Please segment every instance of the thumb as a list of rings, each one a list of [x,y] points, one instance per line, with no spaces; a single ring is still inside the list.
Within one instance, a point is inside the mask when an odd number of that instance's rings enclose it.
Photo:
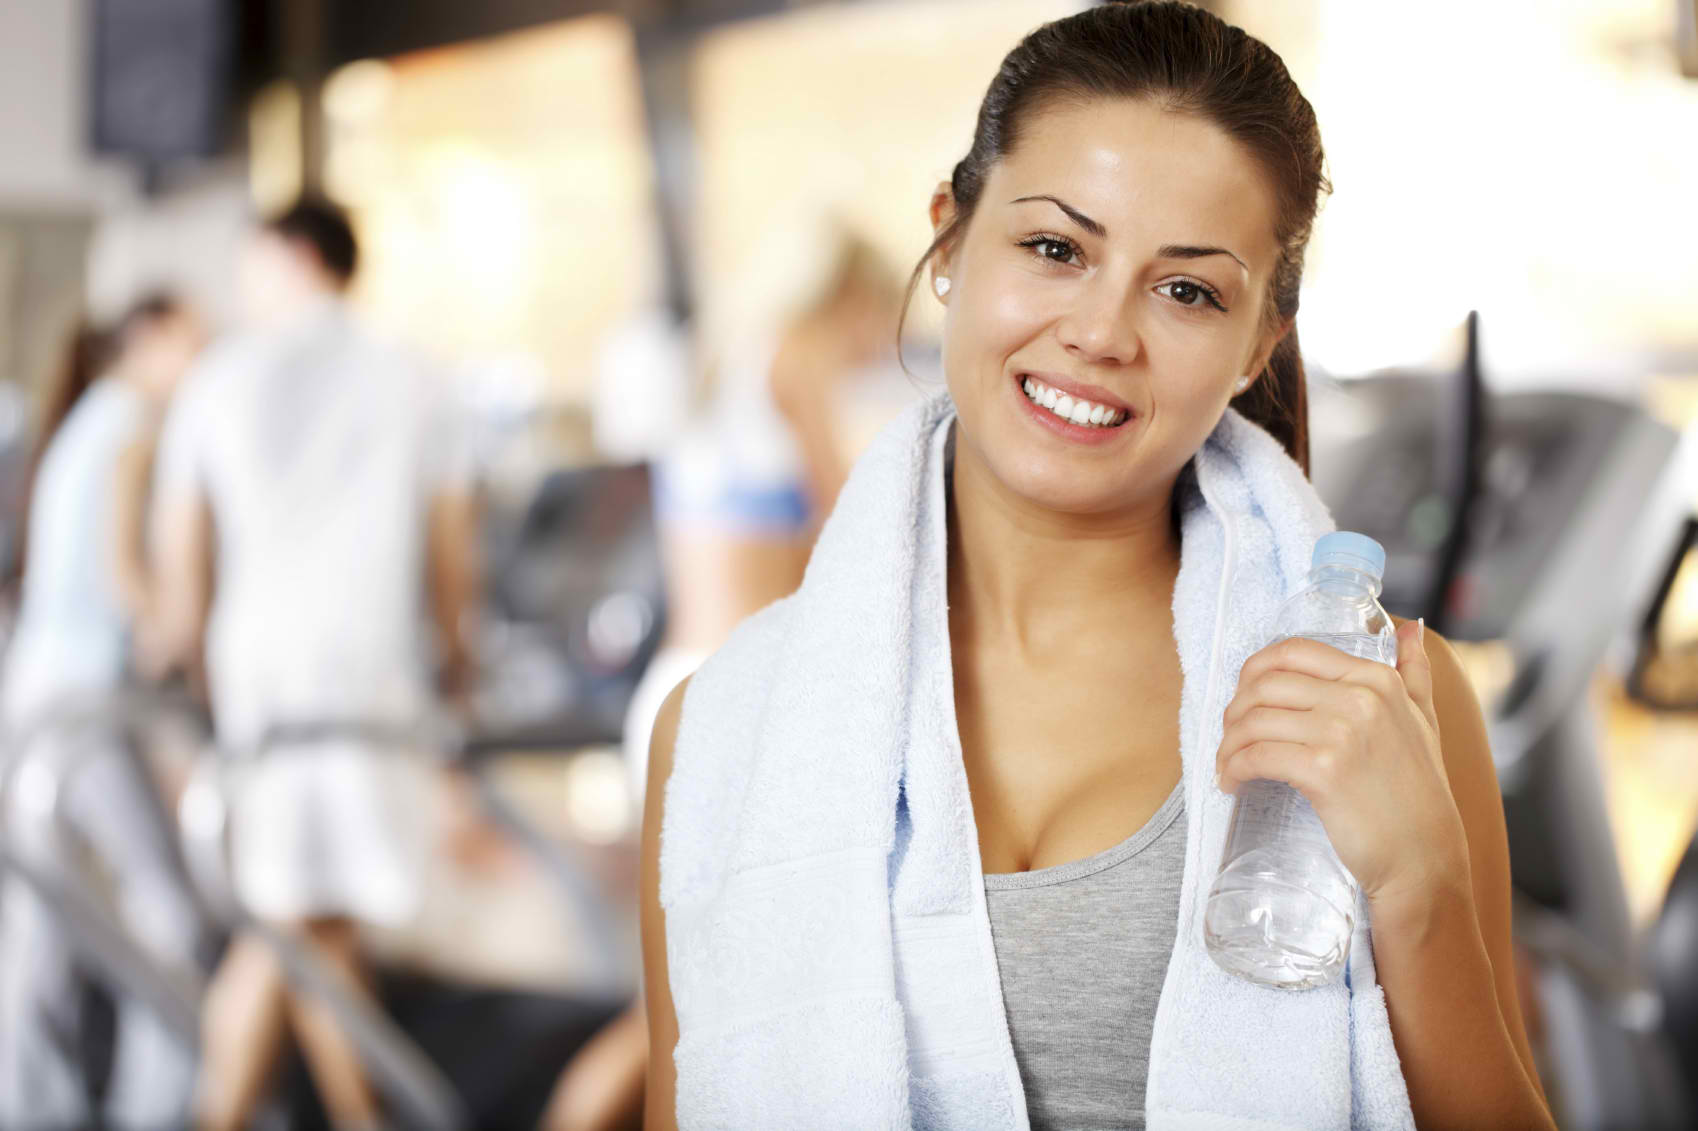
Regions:
[[[1433,702],[1433,686],[1432,671],[1425,643],[1424,622],[1423,618],[1400,625],[1396,633],[1398,658],[1397,669],[1410,696],[1430,725],[1437,729],[1436,711]]]

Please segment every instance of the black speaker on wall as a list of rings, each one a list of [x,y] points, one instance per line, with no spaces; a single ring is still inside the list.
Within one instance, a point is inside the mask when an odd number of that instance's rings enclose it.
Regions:
[[[129,156],[152,168],[183,158],[214,156],[223,146],[233,85],[233,62],[237,21],[231,0],[89,0],[91,20],[91,142],[97,153]]]

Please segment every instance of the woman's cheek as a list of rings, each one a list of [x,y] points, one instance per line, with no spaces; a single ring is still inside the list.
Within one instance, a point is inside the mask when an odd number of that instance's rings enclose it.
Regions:
[[[1176,473],[1205,442],[1219,416],[1214,387],[1220,382],[1215,378],[1188,368],[1178,373],[1164,367],[1160,359],[1153,356],[1147,359],[1148,380],[1139,394],[1145,409],[1139,446],[1144,458],[1151,461],[1152,474]]]
[[[1054,289],[1033,285],[1031,280],[1014,277],[997,279],[999,284],[991,295],[987,312],[988,326],[994,340],[1005,347],[1023,345],[1049,320],[1047,308],[1056,302]]]

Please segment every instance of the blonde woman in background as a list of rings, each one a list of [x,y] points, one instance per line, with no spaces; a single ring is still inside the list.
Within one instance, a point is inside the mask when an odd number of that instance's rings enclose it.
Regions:
[[[751,336],[714,368],[708,401],[657,468],[655,496],[667,585],[667,638],[638,686],[625,724],[625,749],[638,797],[642,793],[649,739],[656,713],[667,692],[713,651],[742,619],[797,587],[814,540],[857,454],[838,417],[852,387],[883,366],[895,368],[894,326],[902,297],[898,277],[870,243],[843,230],[833,230],[824,266],[811,286],[804,284],[776,333]]]
[[[760,337],[716,367],[706,403],[657,467],[655,495],[667,589],[667,637],[635,690],[625,721],[624,750],[636,797],[643,796],[651,730],[664,696],[722,642],[739,620],[797,587],[823,516],[829,513],[856,453],[836,416],[848,387],[894,358],[893,325],[902,295],[896,278],[869,243],[837,231],[827,268],[773,335]],[[640,1103],[648,1051],[648,1029],[640,1001],[596,1037],[562,1079],[544,1126],[550,1131],[614,1127],[607,1114]]]

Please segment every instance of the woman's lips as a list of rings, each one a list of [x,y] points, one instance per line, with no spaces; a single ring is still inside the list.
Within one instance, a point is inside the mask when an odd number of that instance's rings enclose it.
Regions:
[[[1137,415],[1133,407],[1107,389],[1091,384],[1077,381],[1064,375],[1030,370],[1021,370],[1014,375],[1018,384],[1028,377],[1068,395],[1076,400],[1080,399],[1125,413],[1128,417]]]
[[[1040,426],[1046,428],[1053,434],[1078,444],[1097,446],[1113,442],[1126,432],[1127,425],[1136,420],[1136,413],[1128,413],[1120,424],[1108,426],[1079,424],[1059,416],[1044,406],[1034,403],[1024,390],[1024,382],[1029,377],[1044,384],[1037,375],[1024,371],[1014,375],[1010,383],[1011,392],[1018,402],[1017,408]],[[1123,402],[1113,401],[1107,407],[1120,406]],[[1122,406],[1118,411],[1127,412]]]

